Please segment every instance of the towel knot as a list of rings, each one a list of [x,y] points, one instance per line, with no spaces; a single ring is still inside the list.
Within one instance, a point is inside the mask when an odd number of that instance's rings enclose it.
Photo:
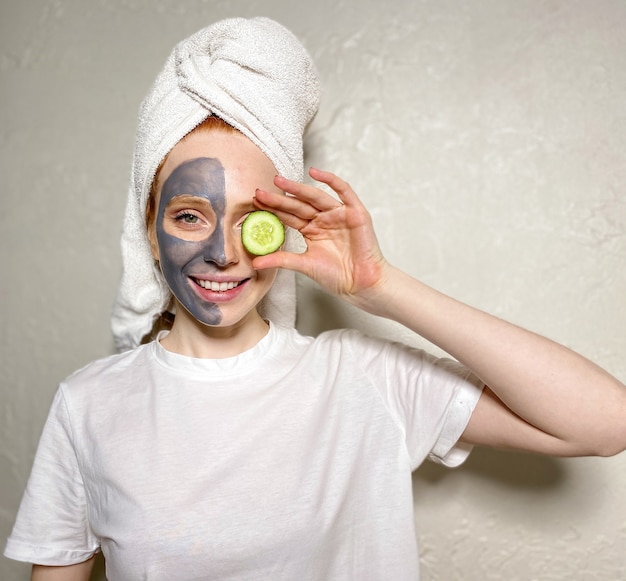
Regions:
[[[180,89],[206,109],[235,127],[253,141],[273,162],[278,172],[299,182],[303,177],[302,138],[304,131],[317,109],[320,96],[320,86],[313,61],[298,40],[278,23],[266,18],[245,19],[239,18],[218,22],[183,41],[175,49],[175,65]]]

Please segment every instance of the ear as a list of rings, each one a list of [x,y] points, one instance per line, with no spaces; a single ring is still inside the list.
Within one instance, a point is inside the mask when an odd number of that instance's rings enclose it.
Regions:
[[[159,261],[159,256],[158,241],[156,232],[156,228],[158,201],[157,183],[158,179],[158,174],[154,179],[151,185],[148,199],[145,210],[146,210],[146,219],[147,235],[151,250],[152,257],[157,261]]]

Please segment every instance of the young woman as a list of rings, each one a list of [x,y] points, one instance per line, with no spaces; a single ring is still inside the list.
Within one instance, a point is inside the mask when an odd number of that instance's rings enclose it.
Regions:
[[[557,344],[444,296],[389,264],[381,254],[369,214],[348,184],[331,173],[311,168],[310,177],[336,192],[336,197],[297,179],[302,150],[275,145],[290,142],[280,130],[276,140],[242,122],[241,98],[226,108],[217,93],[218,104],[193,117],[173,144],[145,145],[150,164],[137,154],[125,233],[126,260],[135,257],[132,272],[126,272],[126,288],[143,289],[155,281],[129,282],[141,269],[131,248],[148,253],[156,282],[169,291],[162,296],[137,297],[121,288],[113,329],[129,350],[80,369],[60,387],[47,422],[17,522],[6,549],[7,556],[33,562],[33,579],[88,579],[96,551],[103,551],[110,581],[138,579],[373,579],[416,580],[420,574],[414,538],[411,472],[427,458],[457,467],[476,444],[566,456],[616,454],[626,449],[626,389],[621,383],[582,357]],[[305,338],[284,321],[283,303],[264,303],[269,293],[289,287],[289,279],[277,280],[277,274],[298,271],[362,310],[400,322],[448,352],[457,361],[436,359],[420,351],[344,330]],[[306,242],[303,253],[285,249],[256,258],[245,250],[240,236],[243,219],[257,209],[270,210]],[[254,39],[255,47],[294,43],[291,35],[273,23],[265,20],[220,23],[207,34],[222,40]],[[171,329],[140,346],[140,338],[166,306],[175,314]],[[300,52],[305,66],[297,69],[310,81],[313,68]],[[143,114],[154,119],[154,110],[148,106]],[[258,64],[259,52],[245,54]],[[182,63],[180,46],[173,62]],[[163,135],[171,136],[171,119]]]

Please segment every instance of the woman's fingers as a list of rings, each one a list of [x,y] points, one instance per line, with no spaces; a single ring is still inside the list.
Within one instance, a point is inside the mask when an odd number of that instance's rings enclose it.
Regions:
[[[285,251],[277,251],[277,252],[262,256],[258,256],[253,259],[252,265],[255,269],[278,268],[282,268],[295,271],[305,272],[306,268],[306,260],[303,260],[303,255],[290,253]]]
[[[334,223],[334,211],[342,208],[344,204],[335,197],[313,185],[304,184],[290,180],[281,176],[276,176],[274,181],[276,186],[283,190],[287,195],[260,189],[256,189],[254,203],[258,208],[270,211],[277,215],[280,220],[288,226],[301,231],[312,223],[325,228],[330,220]],[[345,195],[350,188],[347,184],[332,174],[318,170],[311,170],[311,176],[319,177],[321,182],[336,190],[338,195]]]
[[[297,230],[300,230],[306,226],[311,221],[308,219],[304,219],[294,215],[294,214],[278,209],[274,204],[263,204],[257,196],[254,201],[255,206],[260,210],[266,210],[276,215],[283,224]]]
[[[256,205],[270,207],[278,211],[284,212],[305,220],[312,220],[320,211],[320,210],[303,201],[291,196],[268,191],[257,188],[254,198]]]
[[[315,186],[301,183],[290,180],[281,176],[276,176],[274,180],[275,185],[292,196],[296,199],[307,204],[319,212],[329,211],[341,206],[342,202]],[[324,171],[319,173],[325,174]]]
[[[286,225],[292,228],[299,230],[303,228],[317,215],[318,211],[311,207],[282,194],[279,194],[259,189],[255,193],[254,204],[258,209],[270,211],[274,214]]]
[[[346,204],[351,204],[359,201],[357,195],[348,183],[340,178],[335,174],[312,167],[309,171],[310,176],[317,181],[324,183],[329,186],[332,190],[338,194],[342,202]]]

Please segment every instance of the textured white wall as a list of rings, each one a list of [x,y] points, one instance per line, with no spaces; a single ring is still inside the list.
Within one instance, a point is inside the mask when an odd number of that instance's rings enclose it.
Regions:
[[[624,381],[626,341],[626,3],[621,0],[405,0],[399,1],[320,0],[300,3],[283,0],[34,0],[0,4],[0,273],[0,408],[0,538],[8,535],[30,467],[42,424],[58,381],[78,367],[112,351],[108,315],[119,272],[118,243],[138,105],[175,41],[221,17],[267,15],[285,23],[303,40],[317,60],[325,86],[323,106],[311,129],[308,162],[337,172],[352,183],[372,211],[384,251],[392,261],[446,293],[557,339],[590,357]],[[477,450],[463,468],[452,472],[429,464],[415,473],[415,508],[425,581],[531,580],[616,581],[626,580],[626,455],[605,459],[560,460]],[[301,296],[310,302],[300,310],[300,328],[308,333],[346,324],[423,345],[396,326],[356,313],[301,280]],[[1,559],[0,578],[9,581],[27,578],[27,568]]]

